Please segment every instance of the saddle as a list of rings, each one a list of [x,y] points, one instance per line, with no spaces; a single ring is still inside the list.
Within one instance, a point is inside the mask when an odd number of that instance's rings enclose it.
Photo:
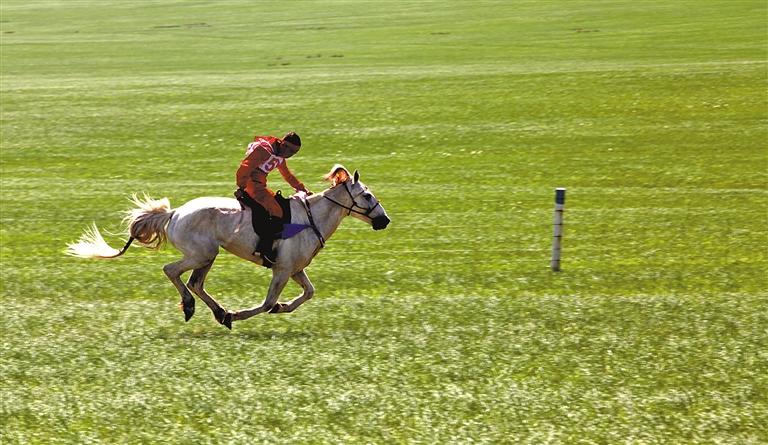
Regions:
[[[280,221],[282,225],[282,230],[277,233],[278,239],[288,239],[306,229],[315,227],[313,225],[299,224],[291,223],[291,217],[292,217],[290,205],[291,199],[295,199],[297,197],[289,198],[283,197],[281,191],[278,191],[275,198],[281,207],[284,215]],[[301,198],[304,200],[307,198]]]
[[[283,196],[281,191],[279,190],[275,194],[275,199],[281,207],[283,215],[280,221],[283,225],[291,223],[291,216],[290,199]]]
[[[249,195],[239,188],[233,193],[239,202],[243,211],[247,208],[251,209],[252,215],[252,224],[255,232],[261,236],[272,228],[275,234],[280,233],[282,225],[290,223],[291,217],[290,200],[284,197],[279,189],[274,198],[280,206],[283,212],[282,218],[278,221],[272,221],[266,209]]]
[[[285,199],[280,191],[273,197],[281,207],[283,214],[282,218],[272,218],[266,209],[249,195],[242,190],[238,189],[234,194],[240,203],[243,210],[248,206],[251,210],[251,220],[254,232],[259,236],[259,240],[253,255],[259,254],[263,260],[262,264],[264,267],[271,268],[276,260],[277,254],[274,244],[275,239],[278,238],[283,230],[284,224],[289,223],[291,219],[290,204],[289,200]]]

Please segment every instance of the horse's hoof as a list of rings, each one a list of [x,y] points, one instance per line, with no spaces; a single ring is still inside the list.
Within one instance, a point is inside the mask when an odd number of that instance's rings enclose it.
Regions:
[[[187,322],[191,319],[194,314],[195,310],[194,306],[188,307],[185,306],[183,309],[185,316],[185,322]]]
[[[222,324],[230,330],[232,329],[232,313],[227,311],[220,323]]]
[[[270,310],[269,313],[279,313],[281,309],[281,305],[280,303],[276,303]]]

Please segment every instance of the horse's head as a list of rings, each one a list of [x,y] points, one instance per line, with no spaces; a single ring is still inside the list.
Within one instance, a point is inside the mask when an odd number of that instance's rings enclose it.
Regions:
[[[348,210],[350,215],[371,225],[374,230],[380,230],[386,228],[391,221],[380,202],[367,187],[359,179],[361,174],[356,170],[351,176],[346,168],[337,164],[325,178],[326,180],[332,180],[332,187],[343,187],[346,191],[349,197],[344,197],[345,201],[350,202],[349,206],[337,203]]]

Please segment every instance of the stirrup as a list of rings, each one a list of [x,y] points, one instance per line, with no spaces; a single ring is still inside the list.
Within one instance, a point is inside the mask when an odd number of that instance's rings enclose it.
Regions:
[[[269,258],[263,253],[261,253],[260,256],[262,260],[262,265],[267,268],[270,269],[273,267],[276,260],[274,261]]]
[[[252,252],[253,257],[254,256],[258,256],[262,261],[262,265],[267,268],[271,268],[274,264],[274,263],[257,250],[256,250]]]

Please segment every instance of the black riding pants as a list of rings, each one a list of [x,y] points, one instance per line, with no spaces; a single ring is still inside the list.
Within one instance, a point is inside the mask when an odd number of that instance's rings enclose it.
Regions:
[[[282,224],[280,218],[271,218],[266,209],[249,195],[244,190],[238,200],[251,209],[252,213],[252,225],[254,230],[260,239],[259,245],[257,249],[261,253],[271,251],[276,236],[282,229]]]

